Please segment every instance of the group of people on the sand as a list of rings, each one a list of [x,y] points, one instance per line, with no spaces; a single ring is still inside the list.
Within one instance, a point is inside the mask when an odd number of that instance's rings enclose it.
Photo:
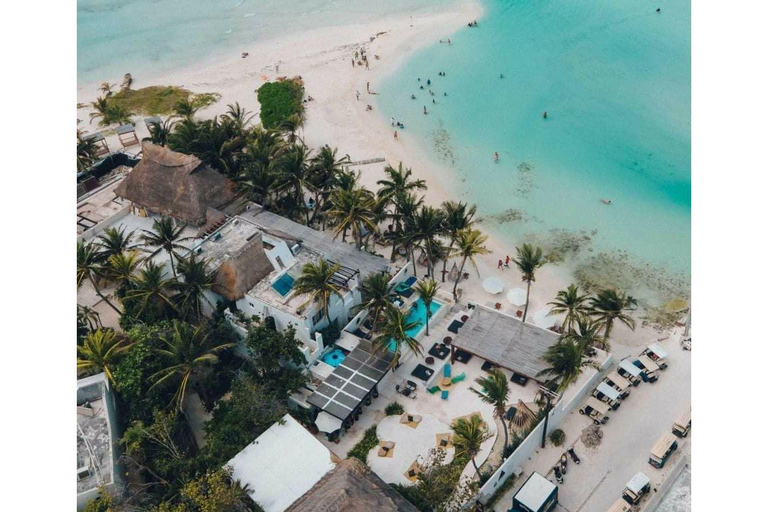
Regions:
[[[501,270],[508,269],[511,258],[508,254],[503,262],[501,259],[498,262],[498,264],[497,269]]]
[[[365,48],[361,48],[358,52],[357,49],[354,53],[354,57],[351,59],[352,63],[353,69],[357,63],[358,66],[363,66],[367,69],[369,69],[369,63],[368,58],[365,52]],[[378,60],[378,56],[374,56],[377,58]]]
[[[471,22],[470,22],[466,25],[469,27],[478,27],[478,24],[476,20]]]

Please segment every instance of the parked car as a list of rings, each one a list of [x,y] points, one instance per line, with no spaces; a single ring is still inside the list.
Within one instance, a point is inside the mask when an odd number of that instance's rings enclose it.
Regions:
[[[588,416],[593,420],[595,424],[603,424],[607,422],[609,418],[607,415],[609,409],[608,405],[599,401],[593,397],[589,397],[583,407],[579,409],[579,413]]]

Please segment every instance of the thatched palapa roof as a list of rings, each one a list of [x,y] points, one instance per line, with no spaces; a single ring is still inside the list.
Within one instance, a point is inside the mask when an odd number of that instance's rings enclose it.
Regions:
[[[240,300],[250,290],[274,269],[264,250],[261,233],[258,233],[244,246],[221,264],[216,273],[214,284],[212,290],[216,293],[232,301]]]
[[[410,503],[360,461],[354,457],[342,461],[288,508],[286,512],[417,512],[417,508]]]
[[[195,156],[175,152],[167,148],[144,142],[142,146],[142,159],[115,190],[115,194],[155,213],[170,216],[190,224],[201,226],[206,223],[208,207],[219,208],[232,202],[237,196],[235,183],[203,163]]]

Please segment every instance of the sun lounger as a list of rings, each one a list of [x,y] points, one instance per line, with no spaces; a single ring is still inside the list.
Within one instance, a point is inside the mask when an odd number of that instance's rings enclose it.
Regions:
[[[445,364],[443,369],[444,377],[447,378],[451,377],[451,365],[449,364]]]
[[[454,377],[451,380],[452,383],[455,384],[464,380],[465,380],[466,376],[465,372],[462,372],[461,374]]]
[[[409,286],[409,287],[415,283],[416,283],[417,279],[415,276],[410,276],[405,282],[405,284]]]
[[[430,394],[434,394],[441,390],[439,386],[434,386],[430,388],[429,387],[428,391]]]
[[[449,391],[447,390],[443,390],[441,393],[441,399],[446,400],[448,399],[449,395]]]

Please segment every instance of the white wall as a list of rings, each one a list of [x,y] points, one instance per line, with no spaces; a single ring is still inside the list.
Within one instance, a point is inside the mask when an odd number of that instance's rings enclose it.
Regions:
[[[477,499],[484,503],[493,495],[496,489],[500,486],[533,455],[540,444],[545,421],[541,421],[510,456],[503,463],[480,490]],[[566,400],[562,400],[550,411],[547,429],[549,433],[559,427],[564,418],[575,408],[579,405],[601,380],[606,369],[612,364],[613,356],[609,355],[600,368],[574,393]]]

